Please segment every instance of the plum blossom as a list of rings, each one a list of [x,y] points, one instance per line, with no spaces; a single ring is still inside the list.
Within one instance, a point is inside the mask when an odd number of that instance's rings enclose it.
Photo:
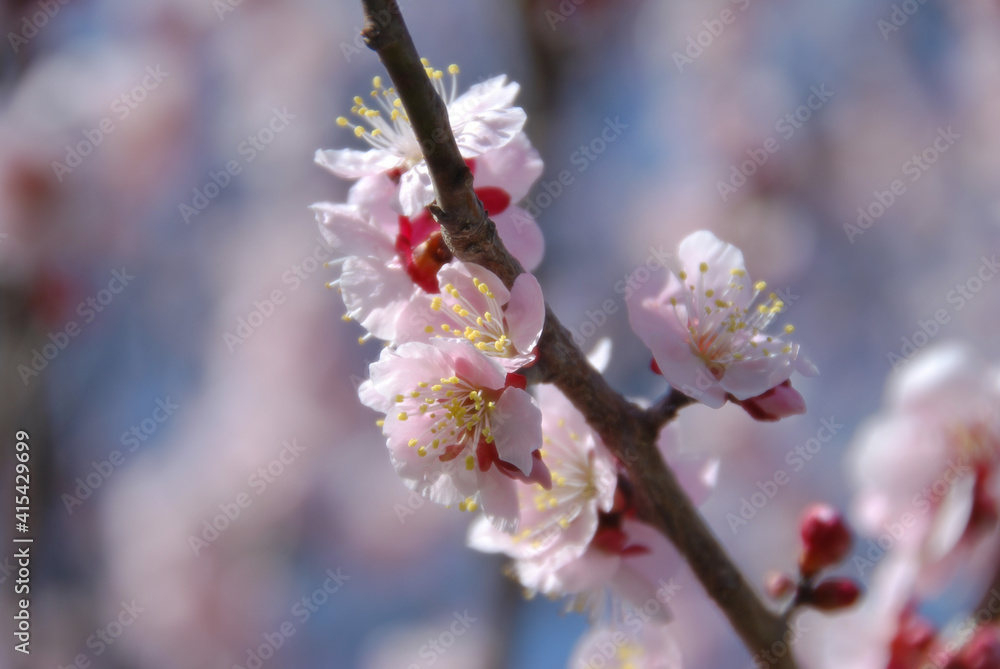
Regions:
[[[521,521],[519,532],[513,536],[497,532],[485,519],[481,519],[470,528],[469,547],[485,552],[502,552],[516,560],[515,570],[523,585],[535,591],[556,593],[560,587],[556,575],[561,568],[578,559],[586,552],[599,527],[599,514],[612,512],[618,476],[614,460],[580,414],[554,386],[542,386],[537,389],[542,415],[543,450],[542,455],[552,474],[553,487],[549,491],[540,487],[519,485],[517,489]]]
[[[538,391],[543,420],[543,456],[551,471],[553,484],[551,491],[521,484],[517,488],[521,519],[520,532],[504,536],[482,518],[470,528],[468,544],[478,551],[503,553],[513,558],[512,573],[530,595],[571,596],[568,608],[598,617],[621,600],[642,604],[656,587],[635,566],[634,559],[656,548],[666,548],[665,540],[653,529],[631,518],[635,514],[627,491],[618,488],[618,468],[616,462],[580,414],[556,388],[543,386]],[[699,502],[711,484],[715,463],[681,461],[675,425],[664,428],[657,446],[676,470],[685,488]],[[662,620],[667,620],[666,608],[659,612]]]
[[[974,546],[996,523],[1000,501],[1000,420],[996,409],[1000,401],[1000,386],[995,375],[984,374],[984,366],[965,345],[946,343],[923,351],[887,383],[884,411],[862,425],[847,455],[848,469],[858,490],[853,507],[859,529],[876,536],[886,525],[905,521],[907,528],[896,544],[902,549],[917,552],[928,565],[958,556],[961,548]]]
[[[481,505],[488,519],[501,532],[514,532],[518,524],[518,503],[514,479],[551,486],[549,473],[539,454],[542,443],[540,408],[523,388],[516,375],[509,375],[497,359],[485,356],[468,341],[436,339],[429,343],[411,342],[383,350],[379,360],[370,365],[370,379],[359,387],[359,396],[364,404],[386,414],[382,426],[394,467],[407,486],[433,502],[473,511]]]
[[[366,152],[350,149],[316,151],[316,162],[342,178],[354,179],[379,174],[387,174],[400,184],[393,201],[404,216],[415,216],[434,200],[435,195],[427,166],[401,100],[393,88],[384,88],[381,77],[375,76],[371,93],[377,108],[368,107],[363,97],[355,96],[351,113],[360,118],[363,124],[355,124],[344,117],[337,118],[338,125],[352,128],[356,136],[365,140],[372,148]],[[424,60],[425,71],[439,94],[446,103],[450,122],[461,155],[465,158],[472,158],[503,147],[521,131],[526,119],[524,110],[511,106],[520,86],[501,75],[474,85],[462,95],[457,95],[457,75],[460,69],[455,65],[449,65],[450,86],[445,85],[443,72],[430,67],[428,61]]]
[[[652,352],[657,369],[673,387],[714,408],[721,407],[729,396],[740,402],[759,396],[789,379],[793,372],[809,375],[817,373],[816,368],[799,354],[799,346],[766,333],[766,329],[785,306],[775,293],[770,293],[765,301],[756,304],[757,298],[767,289],[764,281],[752,283],[745,268],[742,252],[735,246],[721,241],[708,231],[697,231],[681,241],[678,253],[682,268],[677,274],[669,273],[665,288],[648,281],[627,298],[630,322],[634,331]],[[783,333],[791,333],[795,328],[786,324]],[[797,409],[783,400],[781,408]]]
[[[630,629],[626,630],[611,626],[595,627],[578,641],[568,665],[569,669],[591,669],[595,667],[601,667],[605,669],[679,669],[683,666],[681,654],[676,642],[669,633],[666,625],[651,623],[645,625],[637,632]]]
[[[528,273],[519,274],[509,291],[495,274],[477,265],[454,261],[439,269],[438,278],[441,294],[432,296],[423,294],[414,297],[401,316],[397,335],[400,340],[407,341],[444,337],[466,339],[485,355],[497,358],[507,370],[513,372],[532,362],[535,357],[534,349],[540,337],[545,315],[545,307],[541,289],[536,279]]]
[[[321,202],[313,206],[322,233],[336,256],[327,265],[340,268],[340,276],[327,285],[339,288],[347,309],[345,317],[358,321],[372,336],[392,342],[397,340],[396,328],[399,315],[416,295],[437,294],[440,290],[437,274],[440,268],[454,258],[444,243],[438,225],[425,208],[415,217],[400,216],[389,206],[397,186],[384,174],[360,178],[350,189],[346,203]],[[475,190],[495,221],[502,240],[511,252],[529,271],[539,263],[544,246],[537,224],[526,211],[510,204],[512,195],[521,198],[540,171],[540,159],[523,137],[519,140],[476,160],[473,165],[487,185]]]

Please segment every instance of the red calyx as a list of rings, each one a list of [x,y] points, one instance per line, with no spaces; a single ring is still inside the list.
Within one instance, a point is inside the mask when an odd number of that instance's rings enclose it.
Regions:
[[[487,444],[486,439],[481,439],[476,449],[476,458],[480,471],[484,472],[488,471],[494,465],[500,473],[510,478],[528,484],[537,483],[547,490],[551,489],[552,485],[551,474],[547,466],[543,461],[539,450],[532,451],[532,468],[530,474],[525,476],[521,470],[500,458],[494,441]]]

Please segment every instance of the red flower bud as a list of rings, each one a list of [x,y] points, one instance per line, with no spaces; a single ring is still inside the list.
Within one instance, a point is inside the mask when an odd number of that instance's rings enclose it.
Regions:
[[[832,578],[822,582],[804,594],[803,603],[818,609],[826,611],[833,611],[851,606],[857,601],[861,593],[860,586],[850,578]]]
[[[850,550],[852,541],[850,532],[840,514],[831,506],[824,504],[815,504],[807,508],[801,523],[801,533],[803,548],[799,562],[802,575],[810,578],[822,569],[839,563],[846,558]]]

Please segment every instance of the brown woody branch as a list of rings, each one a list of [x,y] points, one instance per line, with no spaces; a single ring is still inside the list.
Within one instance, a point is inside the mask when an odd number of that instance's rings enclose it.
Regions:
[[[591,365],[549,307],[538,349],[540,357],[529,373],[532,380],[552,382],[564,392],[625,467],[635,488],[641,517],[666,535],[684,556],[710,596],[716,601],[753,655],[782,647],[787,624],[761,602],[701,517],[655,446],[660,428],[692,399],[674,391],[646,411],[619,395]],[[472,176],[459,151],[448,121],[447,109],[429,81],[395,0],[362,0],[365,17],[364,37],[368,46],[378,54],[394,85],[423,151],[438,198],[431,210],[441,226],[444,239],[458,259],[480,265],[495,273],[509,288],[524,268],[507,251],[473,190]],[[779,669],[795,669],[796,665],[789,653],[773,662]]]

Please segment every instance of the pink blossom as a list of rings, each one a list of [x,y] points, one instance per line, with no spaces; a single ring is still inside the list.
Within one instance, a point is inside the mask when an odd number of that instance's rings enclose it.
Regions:
[[[644,625],[637,631],[629,627],[625,629],[612,626],[594,627],[578,641],[568,665],[570,669],[592,669],[597,666],[606,669],[680,669],[683,665],[679,647],[669,632],[669,628],[665,625],[650,622]]]
[[[372,148],[366,152],[349,149],[316,151],[316,162],[342,178],[352,179],[379,174],[388,174],[398,181],[399,187],[393,201],[405,216],[415,216],[434,200],[435,196],[429,173],[418,142],[410,126],[406,111],[393,88],[384,88],[380,77],[374,77],[371,95],[379,108],[369,108],[360,96],[355,97],[352,112],[360,118],[364,125],[354,125],[345,117],[337,118],[338,125],[353,128],[355,135],[365,140]],[[444,72],[425,66],[428,76],[447,105],[452,130],[462,157],[472,158],[503,147],[521,131],[526,119],[523,109],[511,106],[520,86],[501,75],[475,85],[462,95],[457,95],[457,66],[451,65],[448,69],[452,85],[445,87]]]
[[[612,511],[617,483],[617,472],[614,460],[580,414],[554,386],[541,386],[537,390],[542,417],[543,448],[542,455],[552,474],[552,489],[547,491],[539,486],[517,485],[517,491],[521,518],[520,531],[515,535],[507,535],[497,531],[482,518],[470,528],[469,547],[485,552],[502,552],[518,561],[516,568],[525,586],[547,593],[557,591],[560,585],[546,578],[585,553],[598,529],[600,513]],[[538,574],[538,581],[528,577],[529,573]]]
[[[669,273],[666,286],[661,289],[648,281],[626,299],[632,328],[651,350],[658,369],[672,386],[714,408],[722,407],[728,394],[739,400],[747,400],[760,395],[789,379],[794,370],[809,375],[817,373],[815,367],[799,354],[799,345],[766,334],[765,330],[786,305],[772,292],[765,302],[755,305],[756,298],[767,288],[764,282],[752,283],[747,274],[741,251],[733,245],[722,242],[709,231],[698,231],[685,238],[678,249],[682,270],[676,275]],[[792,326],[786,325],[783,332],[792,333]]]
[[[642,605],[656,588],[635,566],[634,559],[654,549],[669,550],[662,536],[642,523],[630,519],[635,513],[627,493],[617,489],[618,470],[613,458],[573,405],[555,387],[541,386],[538,391],[543,419],[544,458],[552,473],[553,486],[551,492],[520,484],[517,489],[522,521],[520,532],[511,536],[498,532],[482,519],[470,528],[469,547],[486,552],[501,552],[514,559],[513,572],[529,594],[571,597],[570,608],[597,616],[610,598]],[[669,460],[687,490],[698,502],[705,498],[714,467],[705,465],[705,458],[682,458],[675,427],[669,425],[661,434],[658,447]],[[666,608],[661,615],[666,621]]]
[[[395,470],[408,486],[431,501],[445,505],[457,504],[461,510],[474,510],[481,505],[487,517],[500,531],[514,532],[518,524],[518,503],[514,479],[549,485],[548,471],[538,453],[542,443],[540,410],[532,397],[512,380],[498,360],[483,355],[468,341],[436,339],[429,343],[411,342],[383,350],[379,360],[370,366],[370,380],[362,384],[358,392],[363,403],[387,415],[382,426]]]
[[[440,295],[416,294],[404,311],[398,327],[398,336],[401,341],[415,340],[426,341],[432,338],[455,338],[466,339],[487,356],[496,357],[507,370],[513,372],[535,360],[535,348],[541,334],[545,316],[545,306],[540,286],[532,275],[525,273],[518,276],[509,291],[495,274],[477,265],[454,261],[440,268],[437,276],[440,289]]]
[[[996,380],[968,349],[960,344],[948,343],[924,350],[888,382],[884,410],[861,427],[847,455],[850,474],[858,488],[854,508],[859,529],[876,536],[888,525],[905,522],[905,530],[896,542],[902,549],[920,551],[928,566],[983,536],[983,531],[994,527],[1000,502],[1000,422],[996,410],[1000,397]]]

